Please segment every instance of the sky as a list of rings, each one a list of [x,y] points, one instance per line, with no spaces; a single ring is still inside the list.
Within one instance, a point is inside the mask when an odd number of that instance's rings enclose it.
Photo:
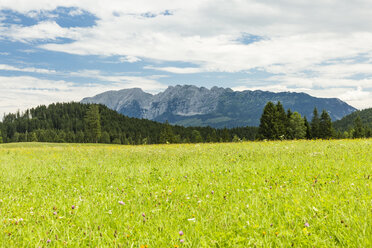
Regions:
[[[157,93],[172,85],[190,84],[209,88],[216,86],[240,90],[255,90],[304,92],[317,97],[336,97],[359,109],[372,108],[372,1],[368,0],[194,0],[183,1],[175,0],[78,0],[0,0],[0,115],[49,103],[76,101],[110,90],[138,87],[149,93]]]

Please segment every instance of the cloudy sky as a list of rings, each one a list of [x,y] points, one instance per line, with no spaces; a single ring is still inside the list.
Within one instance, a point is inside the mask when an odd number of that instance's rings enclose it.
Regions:
[[[360,109],[372,107],[372,1],[368,0],[195,0],[93,0],[0,0],[0,114],[54,102],[75,101],[104,91],[135,87],[139,87],[150,93],[155,93],[165,89],[168,85],[191,84],[209,88],[213,86],[229,87],[235,90],[253,90],[258,89],[278,92],[283,91],[305,92],[317,97],[337,97]]]

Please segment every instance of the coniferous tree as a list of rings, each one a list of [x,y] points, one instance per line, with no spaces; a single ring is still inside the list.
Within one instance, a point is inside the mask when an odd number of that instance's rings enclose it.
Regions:
[[[278,138],[278,130],[276,122],[276,109],[275,105],[271,102],[268,102],[264,108],[263,113],[260,120],[259,131],[259,138],[261,139],[265,139],[274,140]]]
[[[289,138],[294,139],[301,139],[305,138],[306,133],[306,129],[305,125],[304,120],[298,112],[294,112],[291,116],[291,117],[289,121],[289,125],[287,128],[289,136]]]
[[[283,138],[286,136],[287,117],[287,116],[284,109],[282,104],[281,104],[279,100],[276,106],[276,114],[277,132],[278,130],[277,136],[282,139]]]
[[[288,128],[290,125],[290,120],[292,116],[293,113],[292,112],[290,109],[288,109],[286,115],[286,126],[285,124],[286,130],[286,136],[288,139],[292,139],[290,138],[290,134],[288,132]]]
[[[288,109],[287,112],[287,119],[288,121],[291,117],[293,113],[292,113],[291,109]]]
[[[1,130],[0,131],[0,143],[3,143],[3,138]]]
[[[31,132],[29,135],[29,141],[32,142],[37,142],[38,141],[37,136],[35,132]]]
[[[107,131],[103,131],[105,132],[102,132],[101,139],[101,143],[104,143],[109,144],[110,142],[110,137],[108,132]]]
[[[175,136],[172,128],[170,124],[169,124],[167,120],[163,129],[160,134],[160,143],[174,143]]]
[[[197,130],[193,130],[192,133],[192,142],[195,143],[199,143],[203,142],[203,139],[199,131]]]
[[[317,109],[315,106],[313,113],[313,115],[311,123],[311,137],[314,139],[320,138],[319,131],[320,125],[320,121]]]
[[[306,133],[305,138],[307,139],[311,139],[311,128],[309,122],[307,120],[306,115],[304,118],[304,124],[306,129]]]
[[[365,137],[368,138],[372,137],[372,129],[370,128],[368,128],[364,130],[365,132]]]
[[[364,135],[363,125],[361,119],[359,115],[358,114],[354,121],[354,127],[353,138],[362,138]]]
[[[229,132],[227,128],[225,127],[222,131],[221,136],[222,142],[227,142],[231,141]]]
[[[85,138],[84,136],[84,132],[80,130],[80,132],[79,130],[76,134],[75,142],[80,143],[84,143]]]
[[[323,139],[328,139],[332,137],[332,122],[330,117],[326,110],[323,110],[320,118],[319,127],[319,137]]]
[[[88,127],[89,122],[87,117],[88,113],[91,109],[91,105],[76,103],[58,103],[47,106],[41,106],[31,109],[23,114],[21,113],[5,115],[0,125],[4,142],[18,142],[35,140],[32,133],[36,133],[37,141],[42,142],[95,142]],[[170,132],[164,132],[164,134],[171,133],[169,141],[171,143],[190,142],[192,138],[192,131],[197,130],[200,134],[202,141],[208,140],[214,142],[223,141],[230,141],[235,134],[242,140],[254,140],[257,136],[258,128],[254,127],[244,127],[229,129],[217,129],[209,127],[192,127],[173,126],[159,123],[148,120],[141,120],[124,116],[102,105],[97,105],[102,133],[106,132],[109,136],[110,143],[133,144],[139,144],[146,143],[151,144],[160,142],[160,137],[163,130],[169,129]],[[108,140],[106,134],[102,137],[97,140],[99,141]]]
[[[101,130],[100,117],[98,105],[94,104],[93,104],[91,105],[90,105],[85,118],[87,135],[88,140],[87,141],[98,143],[99,139],[101,135]]]

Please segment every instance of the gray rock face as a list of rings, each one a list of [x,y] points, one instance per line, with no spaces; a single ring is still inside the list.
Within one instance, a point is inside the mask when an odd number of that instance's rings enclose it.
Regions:
[[[210,89],[188,85],[180,86],[180,85],[168,87],[165,91],[154,95],[144,92],[138,88],[119,90],[121,91],[110,91],[102,93],[93,97],[84,98],[81,103],[99,103],[130,117],[143,118],[163,122],[168,121],[169,123],[187,126],[210,126],[220,128],[224,127],[251,126],[257,126],[265,104],[269,101],[275,102],[280,101],[286,109],[289,108],[293,111],[298,111],[301,115],[311,119],[313,108],[317,107],[319,111],[326,109],[333,120],[338,120],[356,110],[356,109],[336,98],[316,98],[304,93],[293,93],[287,92],[277,93],[262,91],[249,91],[235,92],[228,88],[227,89],[215,87]]]
[[[224,89],[215,87],[209,90],[203,87],[199,88],[195,86],[185,85],[187,86],[180,86],[178,85],[174,87],[169,87],[163,92],[153,96],[153,100],[148,112],[143,117],[149,119],[154,119],[158,116],[162,115],[169,112],[175,115],[184,116],[190,116],[211,113],[216,110],[219,96],[224,92]]]

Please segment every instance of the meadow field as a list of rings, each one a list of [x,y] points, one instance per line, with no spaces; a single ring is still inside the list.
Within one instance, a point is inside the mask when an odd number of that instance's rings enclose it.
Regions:
[[[131,146],[82,144],[57,144],[25,143],[0,145],[0,245],[4,247],[236,247],[372,247],[372,139],[355,140],[259,142],[216,144],[161,145]]]

